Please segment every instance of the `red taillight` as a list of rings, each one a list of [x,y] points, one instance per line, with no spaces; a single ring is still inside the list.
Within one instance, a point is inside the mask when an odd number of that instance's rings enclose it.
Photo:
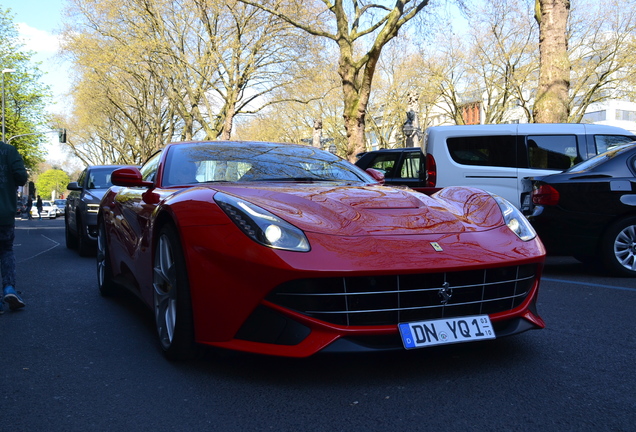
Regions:
[[[426,171],[427,175],[426,180],[426,187],[436,187],[436,163],[433,156],[431,154],[427,154],[426,161]]]
[[[558,204],[560,197],[559,192],[553,187],[547,184],[542,184],[542,185],[534,187],[532,193],[532,200],[535,205],[549,205],[553,206]]]

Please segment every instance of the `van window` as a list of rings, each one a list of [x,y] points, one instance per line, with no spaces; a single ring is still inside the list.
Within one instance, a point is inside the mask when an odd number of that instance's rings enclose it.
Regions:
[[[536,136],[527,136],[528,159],[530,168],[564,170],[581,161],[577,151],[577,139],[575,135],[540,135]]]
[[[595,154],[600,154],[605,152],[616,146],[634,141],[633,137],[614,135],[595,135],[594,140],[596,148],[595,149]]]
[[[453,160],[459,164],[483,166],[504,167],[516,168],[517,164],[516,137],[508,135],[502,135],[498,136],[482,136],[458,137],[448,138],[447,143],[450,154]]]

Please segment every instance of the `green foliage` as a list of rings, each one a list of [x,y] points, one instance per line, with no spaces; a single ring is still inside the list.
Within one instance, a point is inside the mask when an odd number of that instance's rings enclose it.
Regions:
[[[5,140],[17,148],[25,161],[26,168],[34,168],[44,160],[44,153],[40,145],[45,135],[29,135],[10,139],[18,135],[33,134],[41,130],[49,130],[48,117],[45,110],[46,104],[51,95],[51,90],[40,82],[43,73],[39,68],[39,64],[32,62],[31,58],[34,53],[22,50],[23,45],[20,40],[18,31],[9,10],[0,10],[0,70],[15,68],[15,72],[2,74],[0,78],[4,83],[5,109],[6,113],[5,126]]]
[[[44,199],[52,198],[52,195],[54,191],[59,195],[61,193],[66,191],[66,188],[70,180],[69,176],[63,171],[58,169],[50,169],[39,175],[39,176],[35,184],[36,188],[36,193]]]

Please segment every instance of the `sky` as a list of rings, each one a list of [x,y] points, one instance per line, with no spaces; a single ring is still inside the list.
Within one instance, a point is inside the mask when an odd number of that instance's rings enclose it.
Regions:
[[[0,6],[3,10],[10,9],[13,16],[13,21],[17,26],[21,39],[25,45],[25,49],[37,53],[32,57],[33,61],[41,62],[40,69],[45,74],[42,80],[43,84],[50,86],[53,93],[52,104],[47,109],[53,113],[64,113],[63,95],[68,91],[69,81],[65,65],[56,56],[59,45],[57,35],[61,28],[63,8],[65,4],[65,0],[0,0]],[[46,149],[48,153],[47,160],[52,163],[62,163],[66,157],[58,143],[56,134],[45,134],[47,141]]]

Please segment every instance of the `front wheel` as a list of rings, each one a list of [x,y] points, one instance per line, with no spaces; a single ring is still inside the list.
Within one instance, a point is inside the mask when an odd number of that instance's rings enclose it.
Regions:
[[[184,360],[194,357],[196,353],[196,347],[194,341],[194,331],[191,300],[186,264],[183,252],[176,229],[170,225],[166,225],[161,230],[155,246],[153,277],[155,322],[161,348],[165,356],[171,360]]]
[[[602,241],[602,255],[604,264],[607,270],[616,276],[631,277],[636,277],[636,217],[630,217],[619,221],[609,227]]]
[[[66,247],[69,249],[76,249],[78,245],[77,236],[71,232],[71,231],[69,227],[69,222],[68,217],[65,216],[65,237]]]
[[[118,289],[117,285],[113,282],[112,270],[108,247],[104,223],[101,220],[98,225],[98,230],[97,253],[96,257],[98,286],[101,295],[105,297],[116,295]]]
[[[88,229],[81,219],[77,222],[78,238],[78,251],[79,255],[83,257],[87,257],[91,256],[95,254],[95,247],[89,238],[88,233]]]

